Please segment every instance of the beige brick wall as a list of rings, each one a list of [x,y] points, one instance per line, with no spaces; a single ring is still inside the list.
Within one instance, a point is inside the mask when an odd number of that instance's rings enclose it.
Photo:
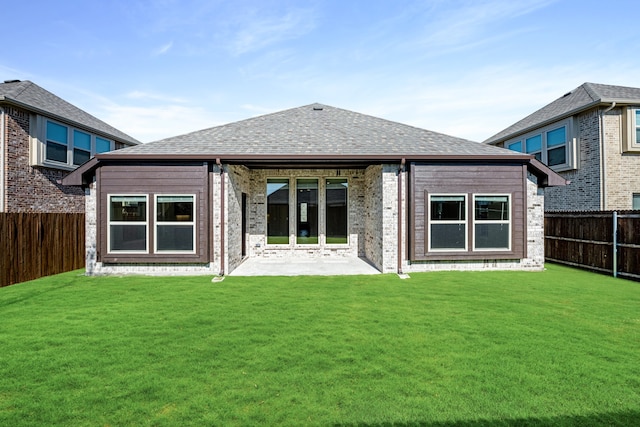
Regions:
[[[605,178],[604,185],[605,189],[604,210],[627,210],[632,209],[632,193],[640,193],[640,153],[623,153],[622,134],[623,130],[622,123],[623,110],[616,108],[607,113],[604,118],[605,140],[604,148],[605,154]]]

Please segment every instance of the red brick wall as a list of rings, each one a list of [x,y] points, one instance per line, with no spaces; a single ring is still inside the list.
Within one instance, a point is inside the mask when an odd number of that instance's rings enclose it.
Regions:
[[[70,172],[40,167],[33,167],[29,165],[29,111],[12,107],[5,107],[6,119],[6,142],[5,163],[6,167],[5,178],[5,212],[65,212],[84,213],[84,191],[78,187],[63,186],[57,183]]]

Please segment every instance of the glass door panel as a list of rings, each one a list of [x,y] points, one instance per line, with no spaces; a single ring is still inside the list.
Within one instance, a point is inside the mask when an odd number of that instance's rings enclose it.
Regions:
[[[296,231],[296,242],[299,244],[318,244],[318,179],[298,179],[296,187],[297,222]]]
[[[289,244],[289,179],[267,179],[267,244]]]
[[[347,227],[348,223],[348,215],[347,194],[348,184],[347,179],[339,178],[330,178],[326,180],[326,244],[344,244],[348,243]]]

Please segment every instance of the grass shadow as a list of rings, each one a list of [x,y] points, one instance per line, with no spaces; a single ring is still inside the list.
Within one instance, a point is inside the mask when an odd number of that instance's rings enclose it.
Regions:
[[[441,422],[420,422],[422,421],[409,422],[361,423],[334,424],[334,427],[544,427],[550,426],[569,427],[590,427],[613,426],[635,426],[640,425],[640,411],[623,411],[625,412],[601,413],[581,416],[567,416],[494,420],[445,421]]]

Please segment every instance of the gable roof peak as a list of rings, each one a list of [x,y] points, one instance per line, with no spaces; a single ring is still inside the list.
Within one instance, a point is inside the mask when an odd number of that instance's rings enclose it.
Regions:
[[[494,147],[369,115],[318,103],[315,103],[283,110],[148,143],[109,153],[109,157],[137,156],[141,155],[167,157],[184,154],[205,157],[280,156],[304,156],[318,158],[333,156],[360,158],[364,156],[431,156],[435,155],[510,156],[517,153],[505,149]]]

